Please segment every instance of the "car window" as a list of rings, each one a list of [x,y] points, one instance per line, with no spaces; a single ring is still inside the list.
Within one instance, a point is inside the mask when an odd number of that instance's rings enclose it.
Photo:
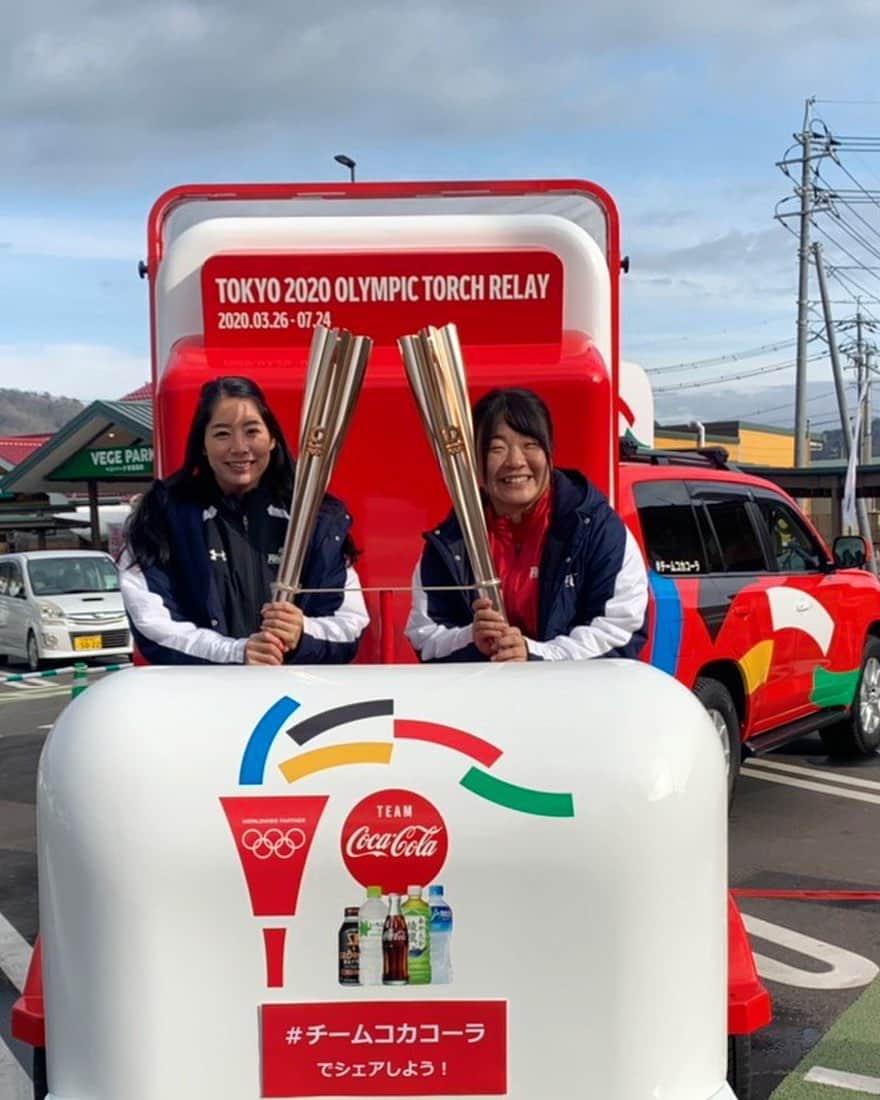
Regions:
[[[719,573],[724,571],[724,564],[719,544],[705,508],[700,504],[695,502],[694,510],[700,532],[707,554],[708,569],[710,573]]]
[[[20,568],[16,562],[8,562],[4,568],[4,595],[15,598],[20,597],[23,593],[23,580]]]
[[[706,553],[689,496],[682,482],[649,481],[634,485],[633,489],[649,567],[662,574],[689,575],[707,572]]]
[[[724,571],[729,572],[756,572],[767,570],[765,555],[750,515],[747,496],[720,497],[706,500],[702,503],[721,549]]]
[[[759,497],[757,501],[760,514],[767,527],[775,566],[780,572],[791,573],[813,572],[821,569],[826,559],[819,545],[795,511],[783,500],[768,495]]]
[[[0,563],[0,596],[5,596],[7,594],[9,575],[9,563]]]
[[[28,562],[28,571],[32,589],[36,595],[45,596],[78,593],[117,591],[119,587],[117,568],[111,559],[104,558],[82,557],[74,556],[68,557],[34,559]]]

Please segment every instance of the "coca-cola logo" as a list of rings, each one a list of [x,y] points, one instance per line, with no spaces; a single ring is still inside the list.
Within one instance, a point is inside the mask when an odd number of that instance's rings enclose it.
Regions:
[[[342,854],[347,867],[354,879],[364,887],[375,885],[381,886],[384,893],[405,893],[409,885],[417,884],[425,888],[438,876],[445,863],[448,849],[448,835],[445,823],[438,811],[426,798],[414,792],[400,789],[378,791],[359,802],[350,812],[343,825],[341,839]]]
[[[354,831],[346,844],[346,855],[352,859],[367,857],[385,858],[416,857],[425,858],[435,855],[438,849],[438,836],[444,831],[442,826],[410,826],[402,828],[396,832],[383,832],[373,831],[370,826],[365,825]]]

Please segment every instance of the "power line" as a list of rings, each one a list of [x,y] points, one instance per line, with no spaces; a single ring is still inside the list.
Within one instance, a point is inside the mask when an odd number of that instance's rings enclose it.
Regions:
[[[763,408],[746,413],[741,414],[741,419],[749,419],[753,417],[762,415],[763,413],[774,412],[787,409],[793,409],[794,405],[793,400],[780,405]],[[819,400],[835,398],[834,390],[828,393],[816,394],[807,398],[807,403]],[[854,390],[856,388],[852,384],[849,388]]]
[[[822,211],[834,218],[836,223],[859,245],[876,259],[880,260],[880,249],[866,238],[863,233],[857,230],[844,219],[838,210]],[[860,218],[879,238],[880,233],[864,219]],[[863,269],[867,266],[862,264]],[[845,202],[843,205],[848,206]]]
[[[863,265],[860,264],[858,258],[834,237],[828,231],[825,227],[814,221],[813,226],[829,241],[849,258],[857,265],[863,268]]]
[[[699,360],[681,363],[654,368],[646,368],[649,374],[661,374],[713,366],[754,357],[763,354],[794,346],[796,340],[791,339],[764,345],[741,352],[727,353],[717,356]]]
[[[655,389],[654,394],[661,394],[686,389],[700,388],[707,386],[736,381],[764,374],[776,373],[780,371],[792,368],[796,365],[794,361],[788,361],[783,363],[764,366],[734,375],[727,375],[710,379],[678,383]],[[825,358],[825,352],[807,358],[807,362]]]
[[[844,290],[848,290],[852,298],[852,304],[861,309],[876,323],[880,320],[868,307],[869,304],[878,304],[878,299],[872,295],[865,287],[850,275],[841,275],[839,270],[829,268],[829,274],[842,286]],[[847,282],[856,288],[856,293],[847,286]]]
[[[868,192],[861,183],[846,167],[841,161],[835,160],[837,165],[851,181],[855,184],[859,191],[875,205],[880,206],[876,196]]]
[[[843,252],[858,265],[858,261],[855,256],[821,225],[815,225],[816,230],[820,233],[836,247]],[[849,290],[839,273],[839,269],[829,264],[829,273],[843,286],[845,290]],[[870,298],[872,293],[865,288],[850,276],[845,276],[847,281],[857,286],[866,297]],[[876,322],[877,319],[870,310],[866,310]],[[855,302],[859,296],[853,294],[853,301]],[[860,265],[864,271],[864,266]]]

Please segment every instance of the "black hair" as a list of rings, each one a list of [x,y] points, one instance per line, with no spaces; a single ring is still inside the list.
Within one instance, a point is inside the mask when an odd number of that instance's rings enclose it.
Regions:
[[[164,487],[170,494],[206,505],[216,498],[219,491],[216,480],[204,453],[205,432],[218,402],[225,398],[237,398],[249,400],[254,404],[275,443],[269,455],[269,463],[260,480],[260,486],[267,490],[274,504],[287,509],[291,500],[294,472],[294,462],[277,419],[269,407],[260,387],[253,381],[244,377],[227,376],[213,379],[202,386],[188,433],[182,467],[164,480]],[[164,565],[170,560],[170,540],[164,519],[164,512],[154,484],[141,498],[126,526],[126,539],[133,558],[143,569],[158,562]]]
[[[535,439],[545,453],[548,462],[552,463],[553,436],[552,421],[547,404],[533,391],[519,388],[499,388],[489,392],[479,399],[473,407],[473,418],[476,449],[480,473],[485,473],[490,443],[501,422],[505,422],[510,428],[522,435]]]

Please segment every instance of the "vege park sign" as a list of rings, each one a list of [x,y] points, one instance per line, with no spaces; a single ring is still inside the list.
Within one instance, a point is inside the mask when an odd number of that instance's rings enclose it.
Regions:
[[[78,452],[57,468],[49,476],[50,480],[72,480],[107,479],[137,476],[153,476],[153,446],[144,444],[114,448],[88,449]]]

